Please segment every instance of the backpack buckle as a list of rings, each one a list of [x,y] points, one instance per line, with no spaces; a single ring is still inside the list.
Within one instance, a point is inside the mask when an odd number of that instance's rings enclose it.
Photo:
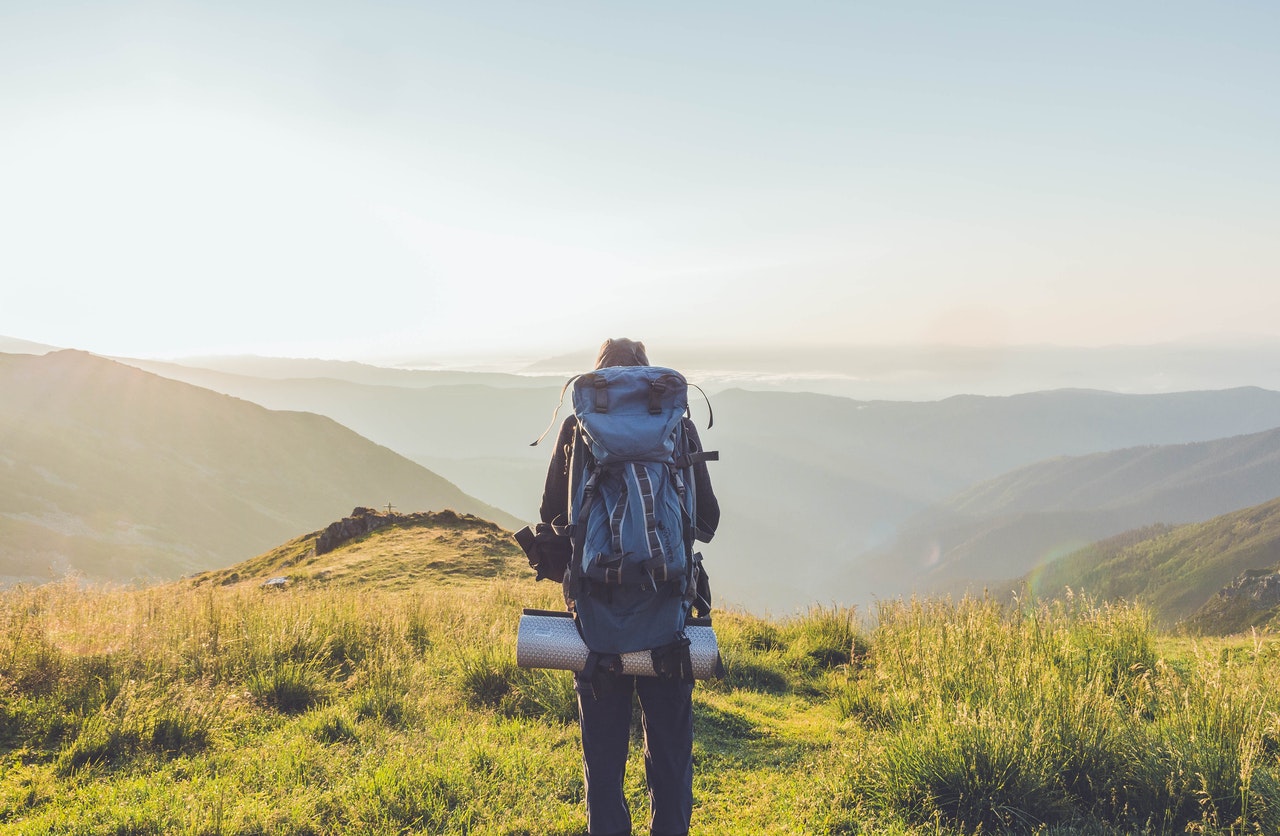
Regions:
[[[602,375],[597,375],[593,377],[592,385],[595,391],[594,402],[594,406],[597,411],[603,413],[608,413],[608,393],[607,388],[609,384],[608,380]]]
[[[648,410],[649,414],[654,415],[660,415],[662,412],[662,407],[661,400],[667,389],[665,383],[661,380],[650,381],[650,386]]]

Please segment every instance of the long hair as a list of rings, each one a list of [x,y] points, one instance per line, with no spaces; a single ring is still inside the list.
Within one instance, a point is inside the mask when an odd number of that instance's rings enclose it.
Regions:
[[[643,343],[625,338],[607,339],[601,346],[595,366],[596,370],[612,366],[650,366],[645,348]]]

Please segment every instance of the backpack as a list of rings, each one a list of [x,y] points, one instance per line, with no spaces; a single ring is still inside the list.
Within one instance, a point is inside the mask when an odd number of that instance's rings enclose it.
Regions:
[[[574,378],[572,402],[577,423],[569,484],[569,528],[572,550],[564,583],[584,641],[593,654],[606,655],[652,650],[656,661],[662,654],[688,646],[683,631],[698,589],[701,556],[693,553],[696,493],[694,463],[718,458],[716,454],[692,450],[682,422],[688,410],[688,384],[682,375],[672,369],[650,366],[613,366]]]

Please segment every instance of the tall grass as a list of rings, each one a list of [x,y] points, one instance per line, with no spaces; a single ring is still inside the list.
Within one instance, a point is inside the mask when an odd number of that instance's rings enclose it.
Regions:
[[[895,602],[881,607],[868,663],[834,700],[841,713],[881,732],[851,777],[859,792],[873,806],[917,823],[942,822],[961,831],[1023,831],[1087,820],[1124,829],[1174,834],[1195,826],[1243,832],[1277,832],[1276,781],[1280,768],[1265,722],[1280,708],[1278,696],[1263,685],[1279,672],[1272,658],[1256,652],[1237,663],[1201,658],[1183,675],[1157,657],[1149,613],[1134,606],[1097,606],[1077,598],[1047,606],[1008,608],[989,600]]]
[[[86,591],[72,583],[0,591],[0,830],[21,834],[78,833],[295,834],[317,833],[568,834],[582,832],[582,781],[575,722],[577,702],[568,673],[520,669],[513,660],[519,607],[555,606],[558,589],[502,580],[436,590],[168,588]],[[696,834],[993,833],[1280,833],[1280,656],[1268,639],[1238,643],[1227,652],[1158,636],[1141,607],[1099,606],[1077,598],[1051,605],[1002,606],[990,600],[890,602],[864,627],[853,610],[823,607],[775,621],[730,611],[715,617],[727,674],[695,690]],[[627,789],[639,829],[647,809],[639,748],[629,764]]]

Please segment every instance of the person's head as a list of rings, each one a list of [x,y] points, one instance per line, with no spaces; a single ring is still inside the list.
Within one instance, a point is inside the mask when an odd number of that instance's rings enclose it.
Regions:
[[[643,343],[625,338],[608,339],[601,345],[597,359],[595,368],[600,369],[613,366],[647,366],[649,363]]]

